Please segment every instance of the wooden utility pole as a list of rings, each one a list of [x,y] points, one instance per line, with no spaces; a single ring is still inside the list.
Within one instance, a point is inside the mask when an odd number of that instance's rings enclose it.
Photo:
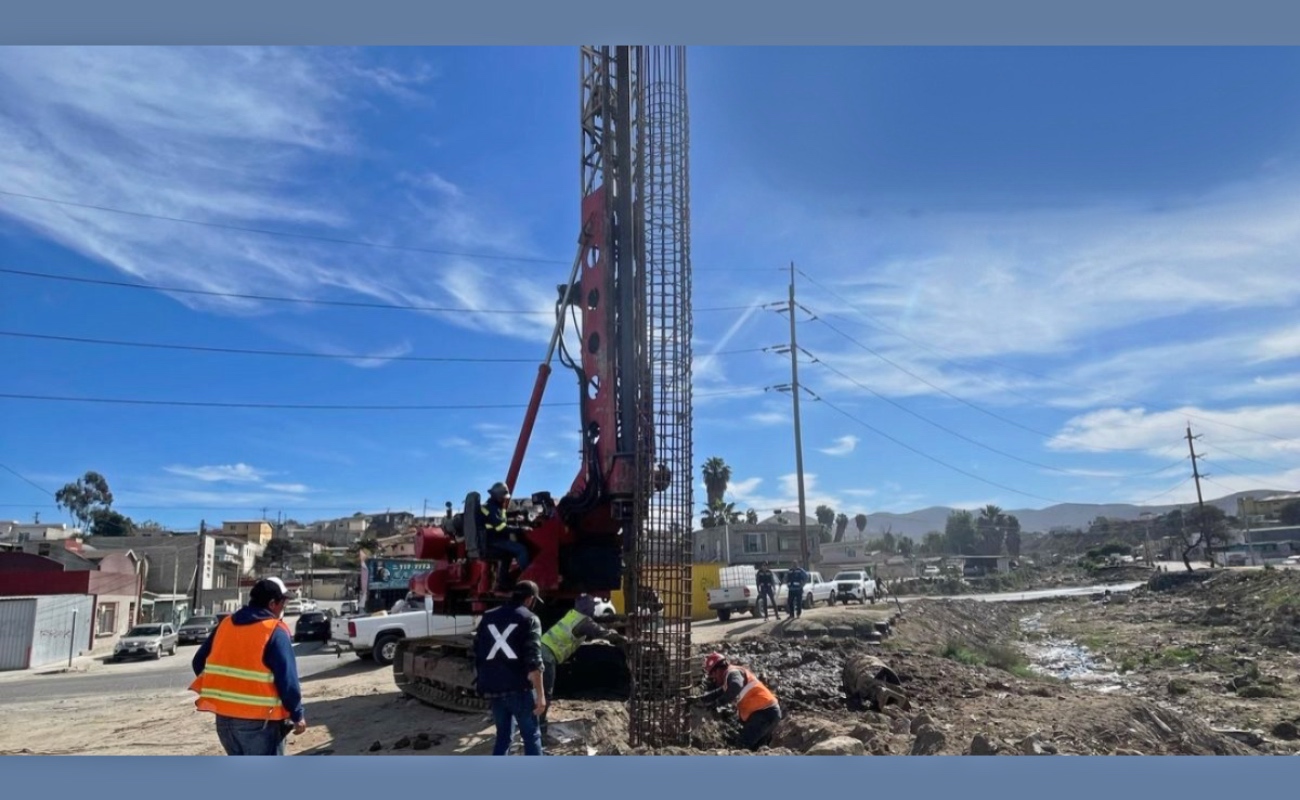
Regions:
[[[1197,495],[1198,513],[1202,546],[1207,559],[1212,562],[1213,557],[1205,509],[1200,481],[1201,475],[1198,469],[1197,458],[1198,454],[1195,452],[1193,442],[1201,437],[1192,435],[1189,422],[1186,428],[1186,439],[1188,443]]]

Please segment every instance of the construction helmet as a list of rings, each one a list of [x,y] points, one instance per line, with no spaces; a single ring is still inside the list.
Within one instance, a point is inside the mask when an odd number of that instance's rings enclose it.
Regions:
[[[718,668],[727,666],[728,663],[725,656],[717,652],[712,652],[705,657],[703,667],[706,675],[710,675]]]
[[[490,497],[500,500],[501,499],[510,496],[510,489],[502,482],[498,482],[493,484],[488,493]]]

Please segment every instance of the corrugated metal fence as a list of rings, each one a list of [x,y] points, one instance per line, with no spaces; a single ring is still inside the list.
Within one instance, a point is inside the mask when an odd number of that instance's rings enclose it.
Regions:
[[[93,617],[94,599],[87,595],[50,595],[24,598],[0,598],[0,671],[33,668],[66,661],[70,655],[80,655],[89,645],[94,622]]]

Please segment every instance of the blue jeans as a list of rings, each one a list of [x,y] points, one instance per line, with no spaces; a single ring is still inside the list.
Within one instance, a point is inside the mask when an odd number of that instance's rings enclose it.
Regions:
[[[216,715],[216,729],[219,740],[228,756],[259,756],[284,755],[287,733],[279,720],[255,720],[236,718]]]
[[[491,548],[495,553],[503,557],[512,557],[518,562],[521,572],[529,565],[529,557],[527,549],[523,543],[506,539],[499,541],[493,542]]]
[[[496,727],[496,738],[493,755],[506,755],[509,751],[517,723],[524,746],[525,755],[542,755],[542,742],[538,719],[534,712],[535,702],[535,693],[531,690],[516,692],[500,697],[492,698],[492,712]]]

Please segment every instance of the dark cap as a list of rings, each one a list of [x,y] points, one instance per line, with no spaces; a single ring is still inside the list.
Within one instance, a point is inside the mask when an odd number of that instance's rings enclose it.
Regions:
[[[250,591],[249,597],[253,602],[264,603],[281,601],[287,597],[287,588],[281,580],[273,577],[261,579],[254,584]]]
[[[524,580],[517,583],[512,592],[512,598],[521,603],[530,597],[535,598],[537,604],[544,604],[540,596],[540,590],[537,584],[532,581]]]

